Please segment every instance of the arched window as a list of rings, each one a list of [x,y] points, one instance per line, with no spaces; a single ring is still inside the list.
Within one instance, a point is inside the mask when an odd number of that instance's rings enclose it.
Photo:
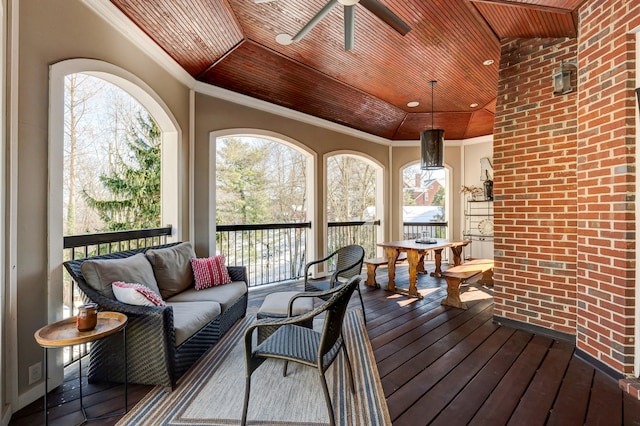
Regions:
[[[445,168],[437,170],[421,170],[420,164],[416,163],[405,167],[402,172],[402,207],[403,239],[410,239],[422,237],[435,238],[448,238],[447,209],[447,172]]]
[[[215,176],[212,180],[215,216],[215,250],[227,257],[229,264],[244,265],[248,268],[250,285],[258,285],[301,277],[303,272],[310,235],[311,220],[308,216],[310,195],[313,191],[309,181],[313,156],[296,144],[273,135],[240,134],[229,133],[215,139]]]
[[[74,73],[65,76],[64,152],[63,231],[65,236],[70,235],[101,232],[161,227],[161,132],[151,114],[129,93],[109,81],[85,73]]]
[[[179,216],[180,207],[177,201],[181,199],[179,182],[183,181],[178,173],[180,132],[175,119],[159,96],[139,78],[121,68],[102,61],[85,59],[72,59],[53,64],[50,68],[49,145],[48,239],[49,277],[48,315],[51,322],[73,314],[74,304],[79,303],[79,297],[69,297],[70,285],[63,285],[63,235],[72,233],[78,234],[117,229],[130,226],[144,227],[143,222],[131,222],[130,218],[140,214],[122,203],[119,209],[106,209],[105,204],[116,205],[137,191],[131,188],[123,193],[122,184],[131,185],[140,176],[156,167],[161,177],[153,183],[157,195],[159,189],[160,205],[149,215],[157,224],[178,226],[173,233],[176,239],[182,239]],[[52,373],[57,370],[59,360],[52,360]]]
[[[327,157],[326,164],[326,215],[328,224],[327,235],[327,251],[330,253],[345,245],[354,244],[363,245],[368,257],[376,257],[378,239],[381,234],[381,223],[379,219],[382,211],[382,205],[379,201],[381,197],[382,168],[370,160],[360,155],[348,153],[339,153]]]

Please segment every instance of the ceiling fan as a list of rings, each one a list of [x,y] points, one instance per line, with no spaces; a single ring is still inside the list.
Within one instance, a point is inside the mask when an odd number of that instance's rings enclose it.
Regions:
[[[412,29],[389,9],[377,0],[330,0],[307,24],[292,37],[288,36],[281,37],[279,41],[283,44],[300,41],[305,35],[339,3],[344,6],[345,51],[353,50],[354,44],[355,12],[355,4],[360,4],[400,34],[404,36]],[[267,3],[275,0],[253,0],[257,3]]]

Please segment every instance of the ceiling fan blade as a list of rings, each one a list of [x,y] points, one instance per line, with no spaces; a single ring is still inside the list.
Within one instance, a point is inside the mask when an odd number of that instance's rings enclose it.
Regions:
[[[254,0],[254,3],[258,4],[261,3],[266,3],[276,1],[274,0]]]
[[[331,0],[301,29],[292,39],[292,41],[295,42],[299,41],[323,18],[330,12],[337,3],[337,0]]]
[[[345,51],[351,51],[354,47],[354,42],[355,20],[355,8],[352,4],[351,6],[344,6],[344,25],[345,47]]]
[[[377,0],[360,0],[359,3],[380,19],[399,33],[404,36],[412,29],[409,26],[390,10]]]

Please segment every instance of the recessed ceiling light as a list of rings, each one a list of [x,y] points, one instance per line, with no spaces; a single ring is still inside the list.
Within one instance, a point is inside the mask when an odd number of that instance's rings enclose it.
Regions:
[[[488,59],[483,62],[483,65],[488,66],[494,64],[495,61],[492,59]]]
[[[416,101],[412,101],[407,103],[407,107],[411,107],[411,108],[419,106],[420,103]]]
[[[474,103],[470,104],[470,107],[473,108],[478,107],[478,103]]]
[[[275,39],[277,43],[281,44],[282,45],[290,45],[292,42],[292,37],[291,35],[282,33],[283,34],[278,34]]]

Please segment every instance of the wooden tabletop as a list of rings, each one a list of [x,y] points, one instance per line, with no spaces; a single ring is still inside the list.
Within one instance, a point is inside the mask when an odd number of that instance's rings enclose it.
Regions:
[[[125,327],[128,319],[126,315],[118,312],[98,312],[97,325],[93,330],[80,332],[76,327],[76,317],[71,317],[48,325],[37,330],[34,334],[35,339],[41,346],[51,348],[75,345],[94,341],[115,333]]]
[[[415,238],[414,239],[406,240],[378,243],[378,246],[391,248],[415,250],[422,251],[433,250],[437,250],[469,244],[469,241],[451,241],[444,239],[435,239],[436,243],[429,244],[427,243],[418,243]]]

